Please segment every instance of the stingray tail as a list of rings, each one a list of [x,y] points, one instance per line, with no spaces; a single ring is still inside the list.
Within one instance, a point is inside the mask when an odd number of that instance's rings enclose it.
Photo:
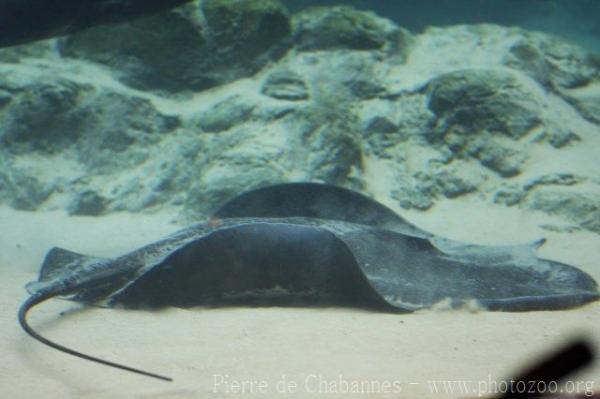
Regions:
[[[173,381],[172,378],[152,373],[120,364],[105,360],[99,358],[84,354],[56,343],[45,338],[32,329],[28,323],[26,317],[29,310],[38,304],[54,296],[53,294],[39,294],[37,295],[33,295],[24,302],[20,308],[18,314],[18,319],[19,323],[25,332],[38,341],[57,350],[83,359],[131,372],[158,379],[166,381]]]

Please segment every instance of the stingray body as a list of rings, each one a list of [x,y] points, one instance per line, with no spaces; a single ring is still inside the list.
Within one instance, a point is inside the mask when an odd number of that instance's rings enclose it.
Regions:
[[[410,312],[446,301],[451,307],[473,303],[490,310],[514,311],[568,309],[598,299],[597,283],[587,274],[572,266],[536,257],[535,250],[543,241],[517,246],[480,246],[461,243],[438,237],[411,224],[384,206],[358,193],[337,187],[308,183],[293,183],[268,187],[245,193],[225,204],[208,223],[193,225],[166,238],[114,259],[95,258],[56,248],[48,252],[41,269],[39,279],[27,287],[32,296],[21,308],[20,320],[27,332],[61,350],[67,349],[39,336],[29,328],[24,317],[30,307],[48,298],[59,295],[78,301],[111,307],[117,305],[131,308],[188,307],[202,305],[340,305],[364,307],[386,311]],[[137,372],[141,371],[99,360],[103,363]],[[85,355],[88,360],[100,361]]]

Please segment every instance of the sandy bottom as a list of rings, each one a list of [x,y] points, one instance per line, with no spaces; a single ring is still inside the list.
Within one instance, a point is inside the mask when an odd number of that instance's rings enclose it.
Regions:
[[[15,317],[18,306],[27,296],[23,284],[34,279],[44,254],[52,245],[98,256],[114,256],[161,237],[179,227],[169,223],[168,215],[140,216],[120,215],[98,218],[69,217],[60,212],[29,213],[0,208],[0,318],[2,337],[0,344],[0,390],[5,398],[212,398],[235,397],[349,397],[347,392],[359,391],[351,397],[377,398],[476,397],[511,377],[518,368],[546,350],[577,334],[586,334],[600,346],[600,303],[569,311],[516,313],[502,313],[455,311],[430,311],[404,315],[394,315],[350,309],[231,308],[221,309],[168,310],[153,312],[84,308],[67,301],[52,300],[31,312],[31,324],[50,339],[90,354],[173,377],[174,383],[162,382],[93,364],[52,350],[34,341],[18,328]],[[423,228],[455,238],[483,243],[511,243],[529,241],[545,235],[550,240],[540,252],[542,256],[578,265],[600,281],[600,236],[590,233],[547,233],[537,227],[546,217],[516,210],[474,208],[471,203],[441,204],[425,215],[408,215]],[[597,392],[600,388],[600,364],[574,377],[570,389],[580,380],[579,393],[594,384]]]

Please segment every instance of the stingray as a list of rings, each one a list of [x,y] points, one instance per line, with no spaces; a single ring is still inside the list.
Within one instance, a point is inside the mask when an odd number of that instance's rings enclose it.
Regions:
[[[568,309],[599,299],[598,286],[592,277],[574,266],[536,257],[536,250],[545,240],[515,246],[485,246],[463,243],[434,235],[410,223],[385,206],[359,193],[343,188],[318,183],[290,183],[260,188],[237,196],[218,209],[208,221],[185,228],[165,238],[113,259],[93,257],[54,247],[46,254],[37,281],[28,284],[26,288],[31,295],[20,308],[18,318],[23,330],[39,341],[69,354],[110,366],[165,380],[170,378],[80,353],[44,338],[27,325],[26,314],[33,306],[57,296],[91,305],[145,309],[155,309],[170,306],[180,307],[240,305],[269,306],[350,306],[390,312],[410,312],[443,303],[449,307],[475,306],[492,311],[522,311]]]

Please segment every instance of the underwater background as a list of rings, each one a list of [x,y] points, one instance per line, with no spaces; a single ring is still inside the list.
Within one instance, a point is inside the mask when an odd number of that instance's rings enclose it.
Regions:
[[[321,380],[339,388],[346,381],[400,382],[401,392],[361,392],[362,397],[469,397],[480,392],[432,391],[430,381],[494,381],[511,376],[523,363],[577,333],[599,342],[600,303],[568,311],[512,313],[440,309],[400,316],[345,309],[232,308],[141,312],[101,309],[83,310],[68,302],[57,300],[32,314],[32,323],[59,342],[159,369],[174,369],[179,381],[176,388],[125,376],[48,351],[21,333],[15,321],[16,310],[26,295],[24,284],[35,279],[45,252],[55,245],[99,256],[118,256],[184,226],[204,220],[225,201],[246,190],[277,183],[306,181],[329,183],[359,191],[383,203],[423,229],[464,242],[492,245],[522,244],[546,237],[539,256],[574,265],[599,280],[600,275],[600,1],[562,0],[349,1],[204,0],[117,24],[104,24],[67,35],[0,49],[0,239],[1,323],[6,339],[1,345],[0,388],[12,397],[108,397],[127,391],[136,397],[228,397],[235,394],[225,382],[267,380],[268,392],[244,392],[253,397],[278,397],[277,384],[283,376],[302,387],[296,397],[345,397],[347,393],[318,387]],[[598,392],[599,365],[576,377],[582,393],[592,382]]]
[[[370,10],[389,19],[414,32],[420,32],[432,25],[439,26],[462,24],[491,23],[508,26],[517,26],[557,34],[574,40],[579,45],[589,46],[592,51],[597,44],[598,30],[598,16],[600,12],[600,4],[594,0],[466,0],[380,1],[358,0],[339,1],[333,0],[319,0],[297,1],[289,0],[284,2],[291,11],[297,11],[310,6],[333,6],[342,4],[365,10]]]
[[[101,215],[116,211],[145,212],[171,208],[187,217],[204,217],[225,200],[247,189],[287,181],[318,181],[345,186],[388,199],[397,208],[425,211],[442,199],[485,197],[487,203],[535,209],[562,216],[576,227],[598,231],[594,144],[586,140],[596,140],[598,59],[595,52],[558,36],[512,26],[494,25],[494,16],[501,22],[546,25],[552,20],[573,21],[572,35],[585,35],[587,45],[598,38],[591,19],[596,2],[525,2],[525,9],[508,7],[509,2],[451,2],[456,9],[449,13],[449,3],[418,2],[410,30],[393,21],[402,21],[413,2],[375,2],[370,12],[348,6],[304,8],[294,13],[277,1],[214,2],[186,5],[172,11],[120,24],[98,26],[66,37],[2,49],[2,161],[0,199],[9,206],[20,210],[65,209],[71,215]],[[526,170],[538,160],[559,157],[563,162],[546,163],[544,173]],[[575,165],[568,162],[578,150],[586,153]],[[434,7],[438,14],[422,11]]]

